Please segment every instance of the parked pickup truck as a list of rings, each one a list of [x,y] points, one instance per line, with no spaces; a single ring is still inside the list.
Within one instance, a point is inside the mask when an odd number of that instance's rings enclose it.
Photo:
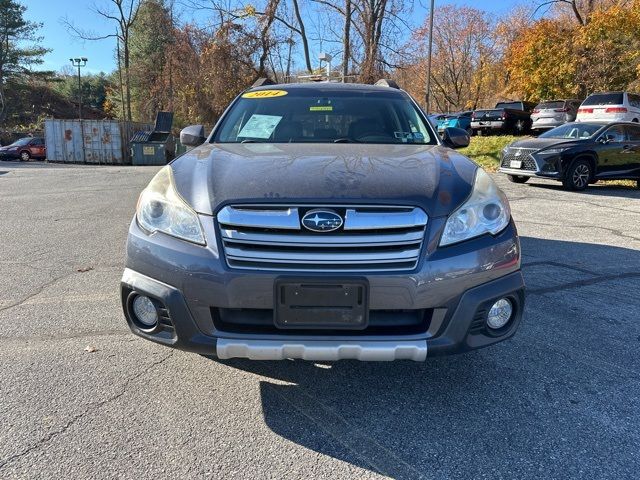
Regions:
[[[494,109],[482,110],[476,110],[472,115],[471,127],[475,133],[481,135],[486,132],[512,132],[516,134],[523,134],[529,130],[531,126],[531,114],[536,104],[528,102],[516,101],[514,102],[501,102],[497,103]]]

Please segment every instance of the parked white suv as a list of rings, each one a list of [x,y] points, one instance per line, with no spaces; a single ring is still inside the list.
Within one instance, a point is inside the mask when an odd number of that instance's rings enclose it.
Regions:
[[[640,122],[640,95],[626,92],[608,92],[606,93],[594,93],[586,98],[578,110],[576,121],[580,122],[589,121],[599,121],[612,122],[627,121]]]
[[[580,100],[569,99],[565,100],[557,100],[545,101],[538,104],[532,112],[531,118],[532,122],[531,130],[542,130],[551,129],[569,122],[575,121],[578,109],[581,104]]]

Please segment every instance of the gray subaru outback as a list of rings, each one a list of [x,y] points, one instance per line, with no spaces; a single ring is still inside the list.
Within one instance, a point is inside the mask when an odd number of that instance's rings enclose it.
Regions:
[[[235,99],[206,139],[202,126],[187,127],[181,134],[182,143],[196,147],[160,170],[141,194],[128,237],[126,267],[120,287],[125,318],[134,334],[165,345],[222,358],[334,360],[414,360],[477,349],[511,337],[519,326],[524,304],[524,283],[520,268],[520,244],[506,197],[486,172],[453,149],[470,143],[464,130],[446,129],[441,140],[411,96],[384,80],[375,85],[324,83],[254,86]]]

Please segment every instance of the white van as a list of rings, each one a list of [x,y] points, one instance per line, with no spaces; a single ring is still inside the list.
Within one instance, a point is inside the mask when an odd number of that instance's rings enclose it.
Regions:
[[[627,121],[640,122],[640,95],[626,92],[609,92],[605,93],[595,93],[588,96],[582,103],[578,111],[576,121],[580,122],[593,121],[617,122],[622,121]]]

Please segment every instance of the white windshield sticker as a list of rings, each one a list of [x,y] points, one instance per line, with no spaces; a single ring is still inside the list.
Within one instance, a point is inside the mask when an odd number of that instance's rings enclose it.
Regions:
[[[260,138],[265,139],[269,138],[281,120],[281,116],[253,114],[238,134],[238,137]]]

